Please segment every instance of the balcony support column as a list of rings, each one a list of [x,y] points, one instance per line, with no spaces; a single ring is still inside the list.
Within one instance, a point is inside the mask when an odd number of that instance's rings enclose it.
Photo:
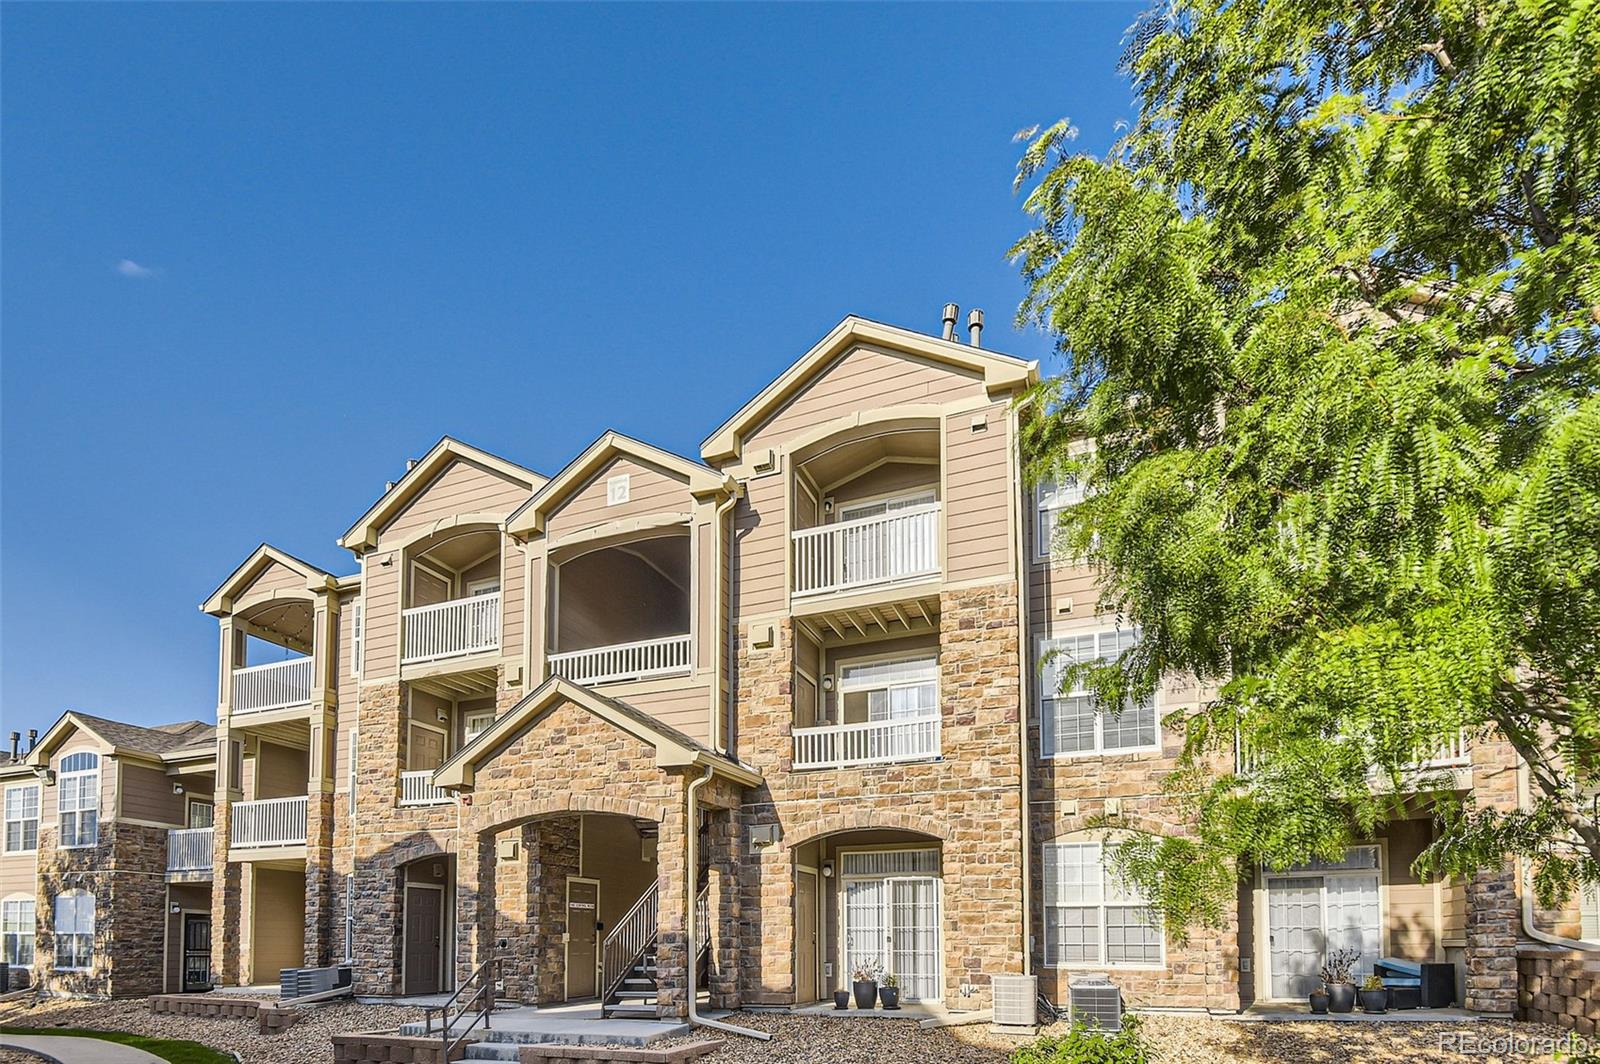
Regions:
[[[243,910],[242,871],[240,864],[227,860],[232,820],[231,804],[219,799],[214,806],[213,869],[211,897],[212,917],[211,962],[213,983],[219,986],[239,985],[244,958],[242,954]],[[218,764],[218,795],[226,794],[223,788],[224,765]],[[223,737],[223,750],[227,746]]]
[[[305,881],[304,964],[315,968],[334,964],[335,887],[337,882],[333,854],[334,752],[337,739],[337,635],[340,611],[337,597],[331,590],[318,590],[314,611],[309,762],[308,766]]]

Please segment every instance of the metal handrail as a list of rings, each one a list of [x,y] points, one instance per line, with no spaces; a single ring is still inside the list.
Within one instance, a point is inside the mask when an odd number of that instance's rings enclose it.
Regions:
[[[659,882],[652,882],[605,938],[602,947],[603,985],[600,1001],[607,1002],[640,958],[657,938],[657,921]]]
[[[461,984],[441,1006],[424,1006],[424,1037],[432,1032],[433,1013],[441,1012],[441,1029],[442,1061],[449,1061],[452,1053],[475,1028],[480,1018],[486,1031],[491,1029],[489,1016],[493,1012],[496,988],[495,968],[499,958],[492,954],[461,982]],[[461,1006],[456,1015],[457,1019],[467,1015],[468,1011],[482,1002],[487,993],[488,1003],[480,1008],[476,1017],[452,1039],[450,1009],[481,975],[481,985]]]

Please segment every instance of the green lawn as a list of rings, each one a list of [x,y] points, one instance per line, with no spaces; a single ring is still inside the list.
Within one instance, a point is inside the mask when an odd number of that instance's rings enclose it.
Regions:
[[[143,1050],[174,1064],[237,1064],[232,1056],[201,1044],[189,1041],[153,1038],[124,1032],[52,1027],[40,1028],[7,1026],[3,1032],[24,1035],[81,1037],[94,1038],[123,1044]]]

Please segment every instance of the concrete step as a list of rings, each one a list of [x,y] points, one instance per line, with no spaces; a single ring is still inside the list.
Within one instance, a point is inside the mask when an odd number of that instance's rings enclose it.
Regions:
[[[617,1019],[636,1019],[653,1020],[657,1019],[656,1008],[655,1004],[637,1004],[619,1003],[605,1007],[606,1018]]]
[[[637,989],[626,989],[617,991],[616,996],[620,999],[634,1001],[648,1000],[653,1001],[657,997],[658,989],[653,987]]]
[[[520,1045],[513,1043],[474,1042],[466,1046],[464,1060],[517,1061],[519,1057]]]

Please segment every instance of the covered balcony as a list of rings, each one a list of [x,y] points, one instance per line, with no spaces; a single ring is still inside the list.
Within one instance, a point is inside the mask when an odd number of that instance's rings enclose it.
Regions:
[[[802,636],[797,649],[799,663],[795,695],[792,768],[802,770],[891,764],[938,759],[942,753],[942,714],[939,697],[939,664],[936,644],[876,654],[869,645],[831,649]]]
[[[501,638],[501,550],[499,529],[480,528],[464,530],[452,529],[425,540],[407,551],[405,578],[405,606],[402,611],[402,665],[417,665],[464,658],[499,650]]]
[[[169,829],[167,835],[167,857],[165,869],[169,883],[212,879],[213,846],[213,827],[198,827],[197,828]]]
[[[549,672],[589,686],[690,674],[693,666],[690,626],[690,540],[686,534],[671,534],[600,548],[562,561],[556,568],[551,597]]]
[[[308,599],[272,600],[239,615],[239,644],[235,651],[235,666],[231,672],[231,711],[234,715],[261,714],[311,705],[313,683],[313,605]]]
[[[801,451],[794,468],[795,486],[791,529],[792,593],[796,599],[829,596],[936,580],[942,570],[940,478],[940,438],[936,427],[879,429],[875,435],[832,442],[810,451]]]
[[[235,849],[254,849],[267,847],[300,846],[306,842],[307,830],[307,796],[299,795],[233,803],[230,846]]]

